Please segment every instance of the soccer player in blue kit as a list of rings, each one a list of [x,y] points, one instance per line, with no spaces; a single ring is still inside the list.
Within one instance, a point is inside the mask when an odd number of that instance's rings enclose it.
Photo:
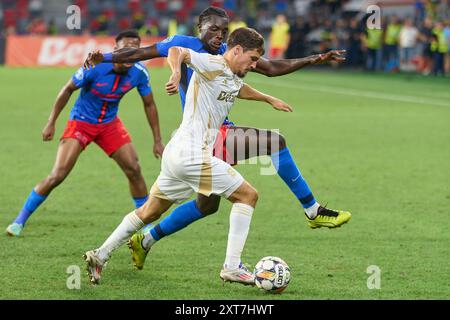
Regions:
[[[137,154],[127,130],[117,115],[120,100],[128,92],[136,87],[142,99],[146,116],[152,130],[154,141],[153,152],[156,157],[161,156],[164,148],[161,139],[157,109],[149,82],[149,76],[145,67],[139,63],[106,63],[90,70],[80,68],[60,91],[48,121],[42,132],[43,140],[48,141],[52,140],[55,132],[55,126],[57,118],[74,92],[81,88],[81,92],[70,113],[70,117],[60,142],[55,163],[51,172],[44,180],[37,184],[28,197],[21,211],[12,224],[7,227],[6,233],[11,236],[19,236],[31,215],[57,186],[66,178],[74,166],[79,156],[89,143],[93,141],[109,156],[116,161],[129,180],[130,191],[136,207],[140,207],[148,199],[148,190],[140,168]],[[140,38],[136,31],[125,31],[116,36],[116,48],[140,48]]]
[[[332,210],[320,205],[316,200],[291,155],[283,137],[272,131],[246,127],[240,127],[226,120],[220,131],[219,138],[214,148],[214,155],[230,164],[235,164],[240,160],[248,159],[256,156],[269,155],[278,174],[298,200],[304,209],[308,225],[313,229],[323,227],[333,228],[338,227],[350,220],[351,216],[350,212]],[[98,51],[90,53],[85,62],[85,69],[103,62],[132,62],[167,56],[170,48],[176,46],[188,48],[199,53],[222,54],[227,50],[225,42],[228,31],[229,17],[223,9],[213,7],[209,7],[200,14],[198,26],[199,30],[199,38],[188,36],[177,35],[150,46],[136,49],[129,48],[110,53],[103,54]],[[197,198],[178,207],[173,211],[158,224],[150,229],[154,242],[185,227],[193,222],[217,211],[220,203],[220,197],[215,195],[207,197],[199,194]],[[269,76],[278,76],[290,73],[308,65],[334,61],[340,62],[344,60],[342,56],[345,51],[333,50],[326,53],[297,59],[268,60],[264,58],[259,59],[253,71]],[[135,265],[139,269],[143,268],[144,263],[148,250],[144,250],[141,244],[142,234],[138,233],[131,238],[129,243]],[[193,71],[183,64],[179,91],[183,107],[186,93]],[[250,141],[256,142],[257,148],[249,148]],[[233,145],[233,150],[229,150],[229,145]],[[226,143],[233,140],[235,143]]]

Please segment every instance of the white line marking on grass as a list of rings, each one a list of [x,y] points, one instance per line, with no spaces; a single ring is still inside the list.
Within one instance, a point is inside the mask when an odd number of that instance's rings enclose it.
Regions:
[[[353,96],[387,100],[428,105],[442,106],[446,107],[450,107],[450,102],[446,102],[442,100],[429,99],[417,96],[405,95],[392,94],[379,92],[345,88],[341,87],[334,87],[321,85],[315,86],[300,84],[296,85],[278,80],[269,82],[268,80],[252,79],[251,82],[273,86],[281,87],[285,88],[302,89],[319,92],[330,93]]]

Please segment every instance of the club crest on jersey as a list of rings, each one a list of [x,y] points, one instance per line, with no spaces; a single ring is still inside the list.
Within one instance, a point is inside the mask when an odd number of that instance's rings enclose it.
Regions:
[[[222,101],[234,103],[235,98],[238,91],[234,91],[230,92],[221,91],[218,97],[217,96],[217,100]]]

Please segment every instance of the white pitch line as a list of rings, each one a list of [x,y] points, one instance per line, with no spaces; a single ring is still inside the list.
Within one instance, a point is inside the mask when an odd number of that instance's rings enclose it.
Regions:
[[[330,93],[353,96],[387,100],[428,105],[433,105],[437,106],[450,107],[450,102],[446,102],[441,100],[435,100],[427,99],[422,97],[405,95],[389,94],[380,92],[351,89],[339,87],[334,87],[321,85],[317,86],[316,85],[312,86],[303,84],[293,85],[293,84],[278,80],[269,82],[268,80],[252,79],[251,82],[273,86],[283,87],[285,88],[302,89],[319,92]]]

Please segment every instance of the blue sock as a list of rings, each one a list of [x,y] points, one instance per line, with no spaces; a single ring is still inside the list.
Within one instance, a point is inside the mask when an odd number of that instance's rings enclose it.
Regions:
[[[147,195],[143,197],[133,197],[133,199],[136,209],[140,208],[148,199],[148,195]]]
[[[197,207],[195,199],[176,208],[156,226],[150,230],[152,237],[157,241],[166,236],[176,232],[182,229],[200,218],[204,217]]]
[[[48,196],[43,196],[36,193],[33,188],[33,190],[28,197],[22,209],[19,214],[16,218],[14,222],[19,224],[24,225],[31,215],[42,203],[47,197]]]
[[[283,149],[271,155],[272,161],[275,168],[278,174],[298,199],[304,208],[308,208],[312,206],[316,201],[309,187],[306,182],[303,178],[290,153],[288,148]]]

